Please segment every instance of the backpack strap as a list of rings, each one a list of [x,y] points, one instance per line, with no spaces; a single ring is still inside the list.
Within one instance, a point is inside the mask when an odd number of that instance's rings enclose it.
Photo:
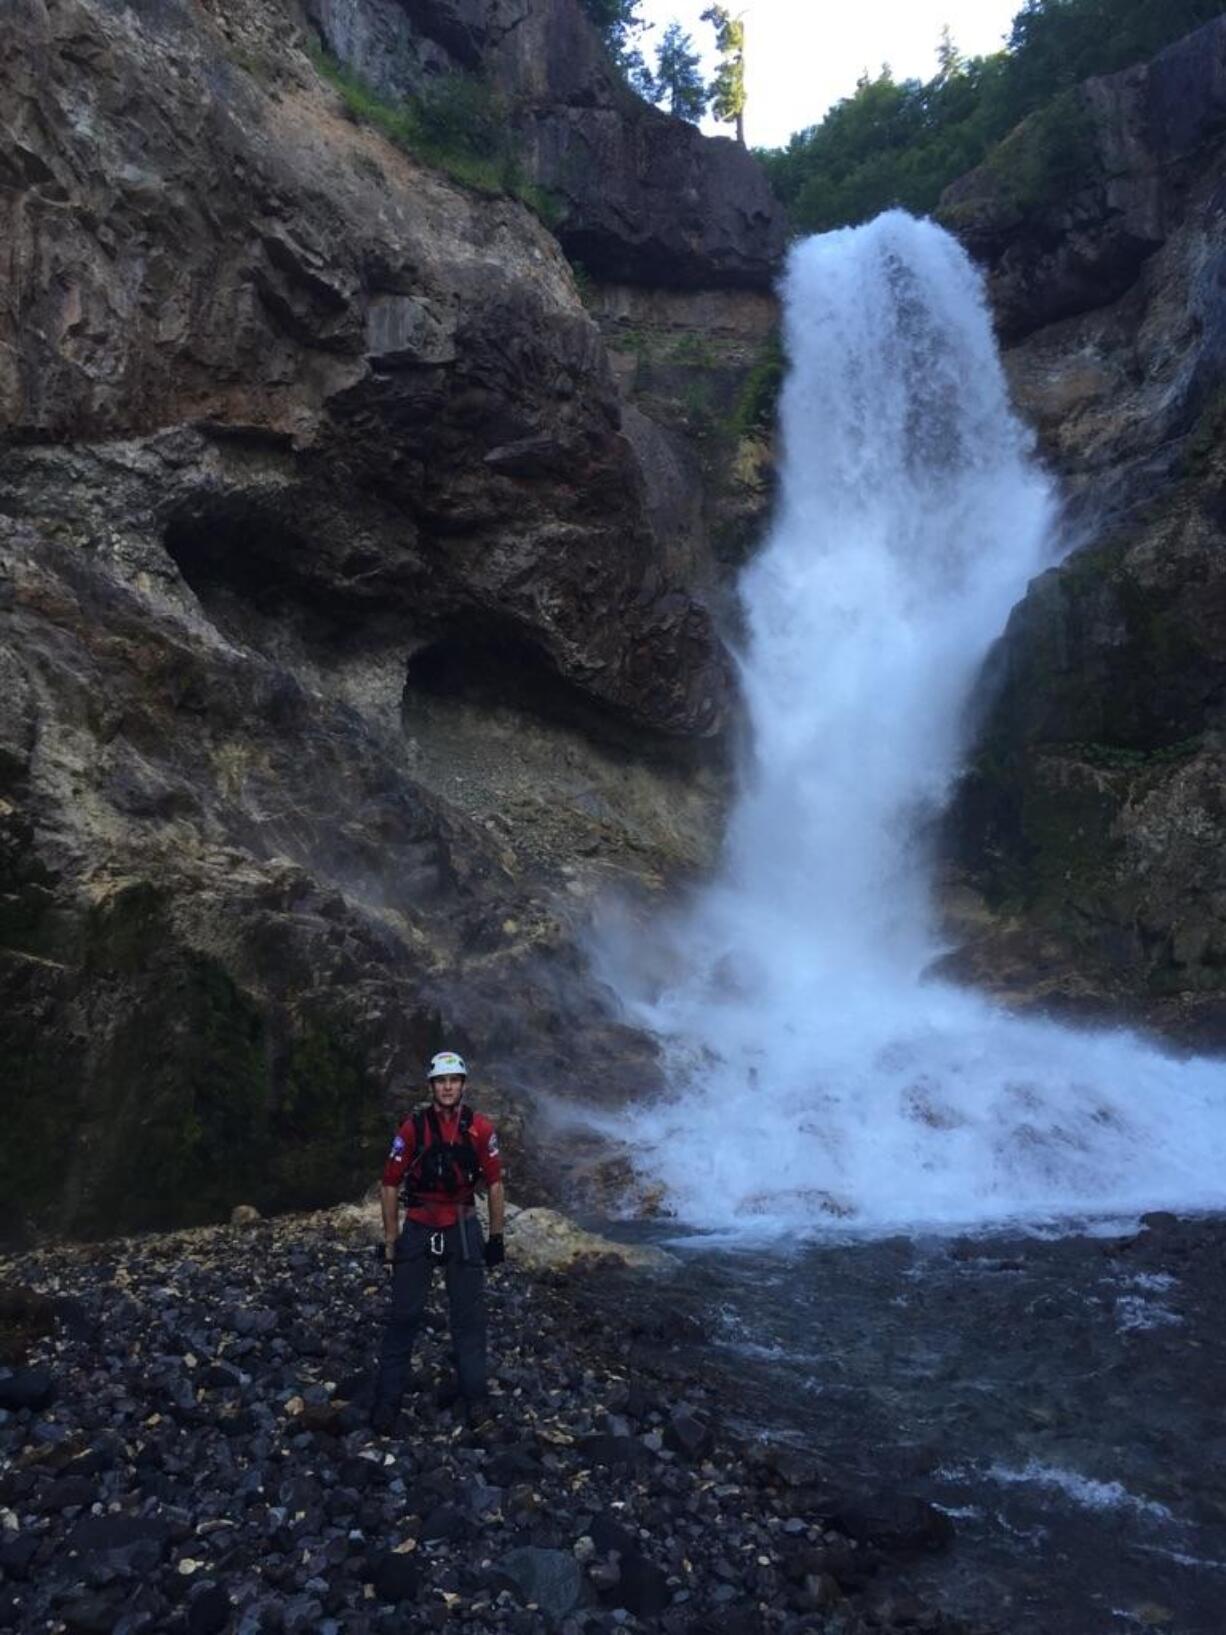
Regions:
[[[407,1207],[411,1205],[413,1198],[413,1183],[416,1172],[420,1170],[425,1154],[426,1147],[425,1136],[425,1122],[427,1109],[419,1107],[412,1113],[412,1119],[414,1134],[414,1146],[413,1157],[402,1178],[401,1191],[402,1203]]]

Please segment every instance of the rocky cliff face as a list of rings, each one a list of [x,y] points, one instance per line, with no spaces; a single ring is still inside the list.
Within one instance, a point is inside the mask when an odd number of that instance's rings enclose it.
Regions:
[[[1064,481],[1069,500],[1069,556],[1032,586],[989,666],[978,754],[955,807],[953,851],[990,908],[953,962],[956,968],[1015,996],[1103,1014],[1138,1016],[1198,1044],[1226,1045],[1226,816],[1222,733],[1226,700],[1226,212],[1226,23],[1219,21],[1167,50],[1153,64],[1088,84],[1082,102],[1095,161],[1083,185],[1021,218],[998,169],[966,178],[946,201],[986,265],[1003,328],[1014,340],[1007,359],[1019,405],[1037,429],[1042,453]]]
[[[581,975],[572,912],[605,880],[660,882],[709,855],[721,804],[720,737],[732,707],[729,668],[689,554],[666,547],[673,515],[657,462],[670,434],[625,413],[609,355],[557,240],[522,204],[455,185],[352,118],[304,51],[316,27],[376,79],[479,66],[513,88],[539,177],[572,177],[564,208],[572,239],[618,273],[647,277],[667,259],[682,283],[765,284],[780,228],[747,161],[616,94],[576,8],[490,5],[258,0],[111,5],[95,0],[17,0],[0,46],[0,288],[0,598],[5,626],[0,734],[0,1004],[5,1020],[3,1227],[38,1217],[78,1231],[213,1217],[243,1197],[271,1206],[318,1201],[367,1182],[424,1051],[445,1037],[479,1053],[495,1094],[652,1072],[650,1050],[612,1025]],[[615,126],[628,168],[602,197],[567,158]],[[666,221],[660,199],[682,181],[696,193]]]
[[[480,73],[504,98],[508,117],[520,137],[522,163],[554,202],[554,229],[565,250],[598,278],[673,288],[770,288],[786,239],[785,221],[756,162],[732,139],[702,137],[695,128],[647,105],[627,88],[574,0],[306,0],[307,14],[327,49],[376,89],[393,97],[412,96],[448,72]]]

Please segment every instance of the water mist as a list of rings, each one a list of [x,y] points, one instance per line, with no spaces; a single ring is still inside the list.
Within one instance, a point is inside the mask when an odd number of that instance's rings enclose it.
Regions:
[[[621,994],[630,1018],[662,1039],[671,1092],[617,1119],[639,1171],[664,1183],[677,1214],[698,1226],[739,1230],[849,1223],[874,1228],[1152,1207],[1212,1207],[1226,1200],[1226,1078],[1219,1063],[1175,1061],[1126,1033],[1085,1033],[1008,1015],[981,997],[923,975],[939,950],[925,837],[964,755],[968,707],[985,654],[1031,578],[1053,560],[1054,496],[1011,412],[978,276],[957,243],[935,226],[893,211],[867,226],[810,239],[793,250],[783,292],[790,373],[782,396],[782,487],[776,525],[741,584],[748,631],[741,667],[753,744],[717,878],[682,915],[629,938],[609,931],[597,952],[603,974]]]

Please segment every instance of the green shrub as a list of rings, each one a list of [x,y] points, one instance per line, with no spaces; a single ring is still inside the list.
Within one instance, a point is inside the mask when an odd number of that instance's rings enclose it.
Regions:
[[[1095,174],[1096,166],[1093,120],[1081,96],[1074,89],[1061,94],[1013,132],[994,149],[987,163],[1001,184],[1006,200],[1023,215],[1030,215],[1055,202],[1084,184]]]
[[[672,346],[672,356],[675,361],[696,367],[709,368],[715,365],[716,359],[710,343],[696,333],[690,332],[681,336]]]
[[[581,300],[585,306],[590,305],[594,294],[594,282],[590,273],[582,261],[576,260],[570,260],[569,264],[577,291]]]
[[[764,344],[761,353],[746,378],[733,412],[731,429],[736,436],[741,437],[771,431],[776,421],[779,397],[786,371],[786,362],[779,330],[773,330]]]
[[[785,148],[760,152],[773,186],[799,229],[816,233],[863,221],[892,205],[923,214],[935,211],[944,188],[993,154],[1026,212],[1075,187],[1093,157],[1074,89],[1088,78],[1141,62],[1221,12],[1221,0],[1028,0],[1016,16],[1007,48],[986,57],[963,58],[947,35],[941,46],[939,71],[930,80],[895,80],[887,67],[874,78],[864,74],[852,95],[835,104],[817,124],[794,135]],[[1014,149],[1011,133],[1032,116],[1028,136]]]
[[[480,77],[459,73],[438,76],[419,96],[398,103],[381,95],[356,74],[321,49],[314,50],[311,57],[320,75],[337,89],[352,117],[369,125],[412,156],[472,190],[488,196],[509,196],[522,202],[552,229],[559,219],[559,204],[545,191],[527,180],[511,131],[507,108],[502,100]]]
[[[681,391],[680,403],[685,417],[692,431],[699,435],[707,435],[717,431],[717,420],[715,412],[712,387],[709,380],[698,377],[686,382]]]

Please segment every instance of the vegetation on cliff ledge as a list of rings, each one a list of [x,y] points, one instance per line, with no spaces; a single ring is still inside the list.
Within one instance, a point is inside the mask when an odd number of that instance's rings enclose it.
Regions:
[[[934,211],[944,188],[990,156],[1016,206],[1025,212],[1061,195],[1087,168],[1090,159],[1087,126],[1073,91],[1083,80],[1142,61],[1220,13],[1220,0],[1028,0],[1015,17],[1007,48],[990,56],[963,59],[946,31],[940,47],[938,73],[928,81],[896,80],[885,64],[876,77],[862,76],[854,94],[836,104],[819,124],[795,135],[784,149],[760,152],[773,186],[799,229],[816,233],[863,221],[894,205],[922,214]],[[1003,139],[1032,114],[1038,122],[1023,141]]]
[[[482,193],[517,198],[551,227],[556,219],[556,206],[547,193],[527,180],[503,102],[481,78],[459,72],[439,77],[424,95],[396,102],[380,95],[358,75],[321,49],[312,53],[317,72],[337,89],[352,117],[377,128],[388,139],[425,164],[442,171],[453,180]]]

